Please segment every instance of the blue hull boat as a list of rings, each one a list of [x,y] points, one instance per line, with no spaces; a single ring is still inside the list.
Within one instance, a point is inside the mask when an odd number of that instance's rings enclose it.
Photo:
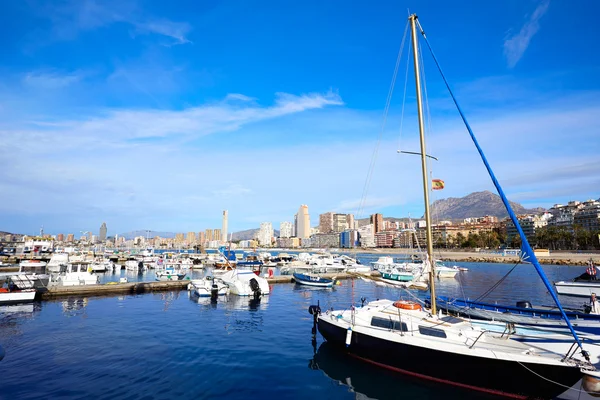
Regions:
[[[326,278],[317,275],[309,274],[293,273],[293,278],[296,283],[299,284],[318,287],[332,287],[334,283],[334,279]]]

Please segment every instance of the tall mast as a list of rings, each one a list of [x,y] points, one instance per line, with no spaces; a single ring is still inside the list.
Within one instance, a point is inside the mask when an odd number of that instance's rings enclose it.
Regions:
[[[408,17],[411,25],[411,31],[413,50],[416,91],[421,151],[421,158],[424,198],[425,208],[426,230],[427,251],[428,259],[430,266],[429,277],[431,301],[431,310],[433,315],[437,314],[434,275],[435,264],[433,258],[433,243],[432,236],[431,217],[429,203],[429,185],[427,168],[425,139],[421,87],[419,70],[419,58],[416,23],[417,18],[417,14],[413,14]]]

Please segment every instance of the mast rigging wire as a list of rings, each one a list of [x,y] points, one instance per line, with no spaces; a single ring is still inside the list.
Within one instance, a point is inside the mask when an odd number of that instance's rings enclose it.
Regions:
[[[393,93],[400,62],[409,25],[407,21],[405,28],[404,33],[399,52],[398,53],[392,79],[389,89],[384,110],[382,123],[375,148],[374,148],[364,186],[362,195],[356,214],[359,219],[362,214],[369,188],[371,182],[379,148],[385,127]]]

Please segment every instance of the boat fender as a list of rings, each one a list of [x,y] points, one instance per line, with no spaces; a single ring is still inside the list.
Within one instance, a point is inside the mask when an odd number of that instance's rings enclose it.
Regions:
[[[583,374],[582,381],[582,386],[585,391],[591,396],[596,397],[600,397],[600,377],[596,371],[590,371],[582,370]]]
[[[400,300],[393,303],[393,306],[397,308],[409,310],[419,310],[422,308],[420,304],[412,301],[408,301]]]
[[[349,347],[351,343],[352,332],[352,328],[350,327],[348,327],[347,332],[346,339],[345,341],[346,347]]]

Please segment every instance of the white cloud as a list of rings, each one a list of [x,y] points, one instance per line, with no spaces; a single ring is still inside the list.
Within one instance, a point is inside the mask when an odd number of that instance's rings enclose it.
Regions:
[[[53,31],[59,39],[71,39],[77,36],[79,32],[92,30],[118,23],[127,24],[134,28],[136,34],[154,34],[171,39],[168,45],[173,45],[191,43],[187,36],[191,30],[191,26],[184,22],[176,22],[161,18],[157,18],[147,15],[137,7],[136,1],[120,1],[108,0],[104,1],[88,0],[75,0],[67,2],[61,6],[57,6],[53,1],[46,7],[42,7],[42,16],[50,18],[53,22]]]
[[[196,231],[220,226],[221,210],[229,209],[231,230],[250,229],[268,220],[277,227],[282,220],[291,220],[300,204],[307,204],[314,224],[321,212],[332,211],[356,213],[380,124],[380,113],[327,106],[343,104],[338,94],[329,94],[279,95],[272,105],[264,106],[236,95],[233,102],[220,101],[178,111],[152,110],[108,110],[101,114],[77,119],[45,121],[0,127],[0,189],[5,195],[0,205],[0,216],[28,215],[46,226],[64,230],[76,222],[75,230],[89,230],[106,220],[110,228],[122,232],[145,227],[168,231]],[[551,103],[533,104],[526,110],[494,109],[468,116],[491,164],[510,200],[529,200],[529,206],[550,206],[556,202],[593,197],[597,156],[600,144],[596,139],[596,117],[600,112],[597,92],[583,96],[564,95]],[[378,210],[392,216],[421,216],[423,211],[419,157],[397,154],[398,145],[391,122],[380,147],[370,188],[360,218]],[[494,189],[465,130],[452,119],[435,118],[433,132],[428,134],[428,152],[440,159],[429,163],[434,178],[445,179],[446,189],[433,193],[432,199],[463,196],[474,191]],[[413,117],[407,114],[402,149],[419,151]],[[388,121],[397,121],[398,115],[392,111]]]
[[[543,15],[547,12],[549,5],[549,0],[542,0],[533,13],[521,28],[518,33],[507,38],[504,43],[504,53],[506,57],[509,68],[513,68],[521,58],[528,47],[532,38],[539,31],[539,21]]]
[[[23,78],[23,82],[25,85],[41,89],[59,89],[70,85],[76,83],[81,80],[82,76],[81,74],[77,72],[62,74],[56,71],[50,72],[36,71],[27,73]]]

